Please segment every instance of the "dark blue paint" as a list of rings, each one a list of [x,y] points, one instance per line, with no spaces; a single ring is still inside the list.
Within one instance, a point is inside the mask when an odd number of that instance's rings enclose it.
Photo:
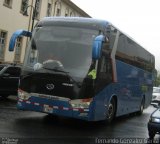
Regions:
[[[94,113],[94,119],[95,121],[102,120],[106,119],[107,107],[104,106],[108,105],[113,95],[117,97],[117,111],[116,116],[118,116],[134,112],[139,110],[141,102],[143,96],[145,96],[145,107],[148,107],[150,103],[153,83],[152,78],[152,74],[143,70],[117,60],[116,62],[118,83],[113,83],[107,86],[99,93],[94,97],[94,109],[93,107]],[[147,86],[148,90],[146,92],[142,91],[142,86]]]
[[[68,101],[52,100],[43,98],[35,97],[34,95],[32,96],[27,100],[31,102],[32,103],[30,104],[25,103],[27,102],[21,102],[19,101],[17,105],[17,108],[21,110],[27,110],[32,111],[43,112],[45,113],[43,109],[44,107],[43,108],[44,103],[46,105],[52,106],[51,107],[55,106],[68,108],[72,108],[69,102]],[[67,110],[57,109],[53,109],[53,113],[51,114],[56,114],[56,115],[69,117],[81,119],[85,120],[89,120],[89,113],[88,115],[84,117],[80,116],[80,112],[78,111],[74,111],[71,109]],[[33,105],[32,102],[35,103],[35,102],[40,104],[39,106],[35,105]],[[84,112],[87,113],[89,112]]]

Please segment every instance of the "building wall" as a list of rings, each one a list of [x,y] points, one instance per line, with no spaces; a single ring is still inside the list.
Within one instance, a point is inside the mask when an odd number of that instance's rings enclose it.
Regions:
[[[0,33],[1,31],[5,31],[7,32],[7,36],[6,41],[4,55],[4,60],[0,60],[0,62],[13,62],[14,60],[15,52],[9,52],[8,49],[9,40],[10,40],[12,33],[19,29],[31,30],[33,9],[31,6],[27,8],[28,14],[30,16],[24,16],[21,11],[21,6],[22,0],[10,0],[12,1],[12,5],[11,8],[4,6],[4,1],[6,0],[0,0]],[[75,14],[73,16],[91,17],[90,16],[73,3],[69,0],[41,0],[40,15],[39,19],[35,20],[34,24],[36,24],[37,20],[47,16],[47,10],[48,2],[52,4],[51,16],[56,16],[56,9],[57,7],[56,2],[60,2],[61,4],[61,11],[60,16],[65,16],[66,11],[67,7],[69,9],[69,13],[68,16],[70,16],[71,12]],[[25,50],[27,42],[27,38],[23,38],[22,41],[22,47],[21,52],[20,63],[23,63],[24,56],[25,54]],[[35,6],[35,1],[37,0],[29,0],[29,3],[27,4]]]

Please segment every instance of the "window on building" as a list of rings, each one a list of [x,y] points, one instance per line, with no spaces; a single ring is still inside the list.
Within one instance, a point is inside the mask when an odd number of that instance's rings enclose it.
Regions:
[[[12,8],[12,0],[4,0],[4,1],[3,5],[7,7]]]
[[[7,32],[5,31],[1,31],[0,29],[0,61],[4,61],[4,55],[6,43],[7,36]]]
[[[58,0],[55,2],[55,14],[56,16],[60,16],[61,14],[61,2],[62,1]]]
[[[14,61],[18,63],[20,63],[21,54],[22,44],[22,37],[21,37],[17,38],[17,40],[15,46],[15,54]]]
[[[65,13],[65,17],[69,16],[69,8],[66,8]]]
[[[57,8],[56,16],[60,16],[60,10],[61,9]]]
[[[36,19],[39,19],[40,15],[41,5],[41,0],[40,0],[35,1],[38,2],[36,4],[34,16]]]
[[[70,13],[70,17],[74,17],[75,16],[75,12],[71,11]]]
[[[51,17],[52,5],[51,3],[48,3],[47,10],[47,14],[48,18],[50,15]]]
[[[22,0],[21,7],[21,11],[20,9],[21,13],[24,13],[29,3],[29,0]]]

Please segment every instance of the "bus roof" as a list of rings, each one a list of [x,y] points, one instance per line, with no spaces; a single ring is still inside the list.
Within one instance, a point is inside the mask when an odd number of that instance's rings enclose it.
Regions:
[[[110,23],[108,21],[95,19],[91,18],[77,17],[46,17],[44,18],[40,21],[38,22],[37,26],[53,26],[51,25],[60,26],[71,26],[80,27],[92,29],[96,29],[98,30],[105,31],[107,27]]]

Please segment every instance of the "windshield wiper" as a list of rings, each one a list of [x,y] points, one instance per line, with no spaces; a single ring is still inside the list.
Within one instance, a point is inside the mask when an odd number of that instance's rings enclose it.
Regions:
[[[73,77],[69,75],[69,72],[55,68],[51,68],[41,67],[44,69],[56,72],[60,72],[66,74],[66,76],[68,76],[78,87],[82,87],[81,86],[76,80],[72,78]]]

